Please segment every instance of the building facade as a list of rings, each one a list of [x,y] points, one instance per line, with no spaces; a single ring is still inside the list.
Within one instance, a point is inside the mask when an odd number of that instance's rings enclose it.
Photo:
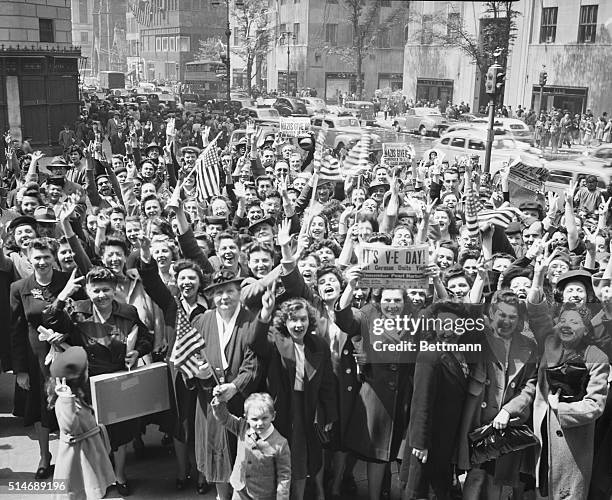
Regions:
[[[227,17],[225,3],[221,0],[220,5],[214,5],[212,0],[129,0],[127,19],[128,59],[132,68],[136,68],[136,62],[139,61],[142,68],[138,79],[149,81],[181,81],[184,77],[185,63],[196,60],[200,41],[212,38],[225,40],[225,30]]]
[[[267,90],[286,91],[288,73],[290,93],[307,88],[316,90],[318,96],[333,102],[337,101],[339,94],[352,94],[356,89],[356,66],[354,58],[350,57],[350,48],[353,44],[353,30],[350,18],[350,3],[354,0],[273,0],[276,12],[277,38],[269,53],[267,61]],[[405,26],[403,22],[396,22],[378,32],[375,44],[364,57],[361,70],[364,84],[362,98],[371,99],[377,89],[401,90],[403,83],[404,36]],[[378,0],[368,0],[362,4],[366,10],[372,1],[380,2],[379,18],[374,23],[383,25],[395,9],[402,9],[401,17],[407,16],[409,3]]]
[[[31,138],[34,145],[57,145],[60,130],[64,124],[74,125],[79,113],[79,92],[78,87],[80,50],[72,44],[71,0],[9,0],[2,2],[0,20],[0,130],[10,130],[12,135],[21,139]]]
[[[94,0],[71,0],[72,26],[72,36],[73,44],[81,48],[81,55],[84,60],[81,76],[89,77],[92,76],[92,61],[94,34],[93,14]]]
[[[540,109],[540,93],[539,76],[542,71],[547,72],[547,82],[543,90],[542,109],[562,108],[576,114],[590,109],[597,115],[612,111],[612,6],[611,0],[521,0],[523,14],[520,18],[519,31],[511,56],[505,93],[505,102],[514,105],[520,104],[529,108]]]

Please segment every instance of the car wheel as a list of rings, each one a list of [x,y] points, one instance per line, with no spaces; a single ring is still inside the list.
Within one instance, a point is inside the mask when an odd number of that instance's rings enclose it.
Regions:
[[[427,130],[425,126],[423,125],[421,125],[418,131],[420,135],[424,137],[427,136]]]

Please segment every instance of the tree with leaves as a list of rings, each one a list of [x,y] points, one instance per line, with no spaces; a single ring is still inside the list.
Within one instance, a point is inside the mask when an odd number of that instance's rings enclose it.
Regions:
[[[328,44],[322,44],[321,48],[331,55],[335,55],[355,69],[356,78],[356,92],[358,100],[362,98],[364,84],[362,70],[364,60],[377,46],[379,38],[385,32],[396,26],[407,22],[409,10],[409,2],[402,3],[382,18],[381,13],[383,3],[379,0],[339,0],[339,4],[346,12],[346,18],[351,24],[353,36],[351,45],[342,47]]]
[[[199,46],[196,58],[199,60],[207,60],[220,61],[220,55],[225,53],[225,47],[221,40],[217,38],[207,38],[207,39],[199,41]]]

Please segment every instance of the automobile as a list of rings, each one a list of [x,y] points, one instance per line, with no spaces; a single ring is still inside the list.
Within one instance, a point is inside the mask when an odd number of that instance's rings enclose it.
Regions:
[[[244,107],[239,111],[239,115],[252,118],[256,123],[272,123],[278,125],[280,116],[279,112],[275,108],[269,107],[263,107]]]
[[[393,123],[393,128],[398,132],[406,131],[411,132],[418,132],[421,136],[434,135],[441,135],[449,125],[448,121],[440,112],[437,108],[418,107],[416,108],[408,108],[403,116],[396,117]]]
[[[533,145],[534,141],[533,132],[529,128],[522,120],[510,118],[496,118],[494,125],[500,127],[513,135],[516,140],[522,141]]]
[[[247,133],[246,129],[237,129],[232,132],[229,143],[230,148],[234,148],[243,137],[246,137]]]
[[[612,146],[611,142],[606,144],[603,144],[594,149],[587,157],[593,159],[601,160],[608,165],[606,166],[612,166]]]
[[[311,128],[316,134],[321,128],[324,122],[328,127],[326,138],[326,145],[337,151],[345,147],[350,147],[356,143],[367,130],[362,126],[357,118],[350,116],[317,115],[311,118]],[[377,151],[382,149],[381,137],[376,134],[372,134],[373,141],[372,146],[372,151]]]
[[[313,115],[325,112],[327,107],[326,102],[322,98],[312,97],[305,97],[301,99],[305,102],[306,109],[309,116],[313,116]]]
[[[598,180],[598,187],[604,191],[612,180],[612,169],[602,168],[598,165],[592,165],[590,166],[578,163],[573,160],[555,160],[547,162],[547,167],[549,171],[549,176],[546,185],[546,190],[554,192],[562,196],[565,191],[569,188],[572,180],[577,186],[582,179],[590,175],[596,176]]]
[[[182,104],[192,103],[197,105],[199,102],[199,98],[197,94],[191,94],[183,93],[185,94],[181,94],[181,100]]]
[[[236,97],[232,97],[231,101],[231,105],[234,111],[234,112],[238,113],[243,107],[255,107],[256,105],[252,98],[247,97],[243,97],[237,96]]]
[[[374,103],[367,101],[346,101],[344,105],[345,109],[367,126],[371,126],[375,124],[375,120]]]
[[[448,134],[457,130],[478,129],[487,129],[488,125],[488,119],[480,118],[482,119],[475,120],[471,122],[463,121],[465,122],[453,122],[445,129],[444,134]],[[499,127],[496,129],[499,131]],[[496,130],[495,127],[494,125],[494,130]]]
[[[304,100],[300,98],[286,97],[279,97],[274,104],[274,108],[278,110],[281,116],[285,117],[290,116],[308,116],[307,114],[306,105]]]
[[[487,137],[487,128],[471,128],[457,130],[445,134],[439,139],[434,142],[433,148],[442,151],[448,160],[452,161],[455,157],[466,155],[479,155],[481,165],[484,161]],[[528,159],[531,163],[538,164],[542,163],[541,151],[515,139],[509,134],[503,132],[494,134],[491,156],[491,172],[495,171],[493,164],[499,165],[504,162],[511,161],[520,156]]]

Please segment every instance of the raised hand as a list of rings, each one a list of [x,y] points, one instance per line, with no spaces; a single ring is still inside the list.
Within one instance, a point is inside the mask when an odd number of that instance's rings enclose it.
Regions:
[[[261,320],[265,322],[269,322],[272,316],[276,301],[276,282],[274,282],[267,287],[262,297]]]
[[[280,247],[291,244],[291,238],[290,231],[291,223],[290,219],[283,219],[280,225],[277,236],[277,241]]]
[[[97,227],[100,229],[106,230],[110,221],[109,217],[105,214],[101,212],[100,212],[97,217]]]
[[[62,205],[59,217],[60,222],[63,223],[71,218],[75,211],[77,205],[73,199],[69,199],[62,203]]]
[[[76,267],[72,272],[70,277],[63,289],[58,296],[58,300],[65,301],[75,293],[82,287],[83,282],[85,278],[83,276],[79,277],[76,277],[77,269]]]
[[[55,393],[59,396],[68,396],[72,395],[72,392],[70,388],[66,383],[66,378],[64,377],[60,379],[61,378],[57,377],[55,379]]]
[[[353,289],[357,288],[357,284],[359,280],[362,276],[362,271],[361,267],[357,266],[353,266],[346,271],[345,276],[347,282],[347,286]]]

